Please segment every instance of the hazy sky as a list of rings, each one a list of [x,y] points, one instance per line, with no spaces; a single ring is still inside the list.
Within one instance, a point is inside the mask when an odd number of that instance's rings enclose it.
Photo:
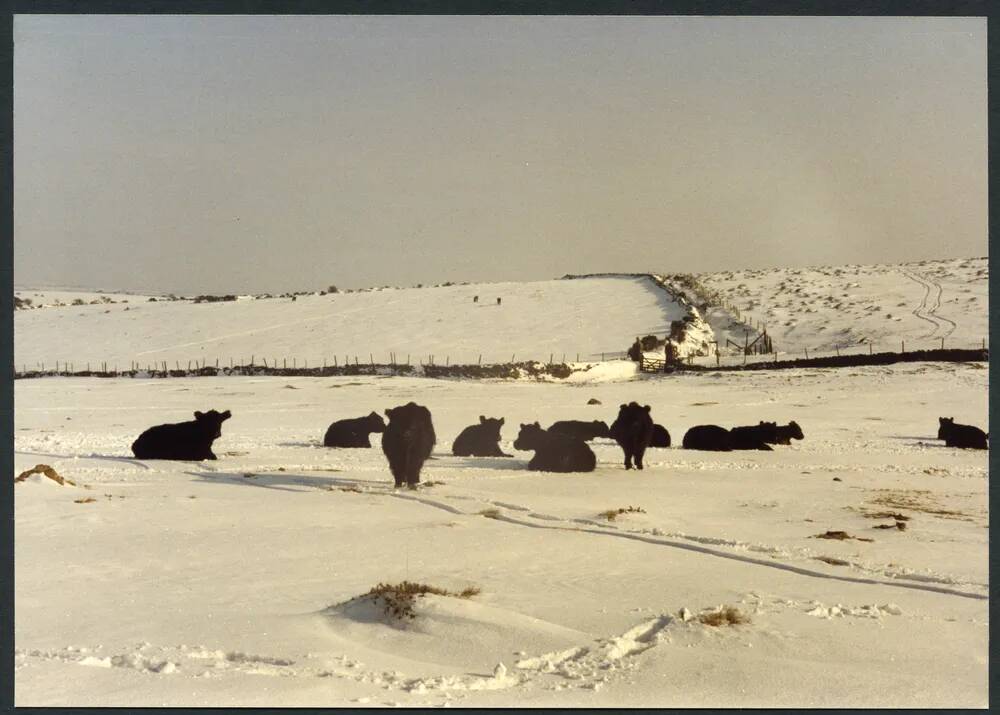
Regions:
[[[981,18],[370,17],[18,16],[14,25],[15,284],[186,292],[252,292],[485,280],[525,280],[599,271],[701,271],[793,265],[889,262],[987,254],[986,20]]]

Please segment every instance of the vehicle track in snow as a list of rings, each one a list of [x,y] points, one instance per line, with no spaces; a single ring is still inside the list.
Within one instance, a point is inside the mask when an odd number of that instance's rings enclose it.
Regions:
[[[911,271],[904,269],[900,269],[901,274],[922,286],[925,292],[920,304],[911,312],[918,318],[933,325],[934,329],[922,338],[948,338],[958,326],[955,322],[947,318],[937,315],[936,311],[940,308],[943,289],[940,283],[923,277]]]
[[[453,514],[471,516],[481,515],[499,522],[530,528],[567,531],[626,539],[658,546],[663,546],[780,570],[810,577],[853,583],[886,586],[951,595],[978,600],[989,600],[987,595],[960,590],[951,586],[961,584],[953,579],[943,576],[876,570],[852,562],[847,565],[856,571],[872,575],[841,575],[774,560],[755,557],[723,550],[727,547],[767,553],[773,559],[778,552],[778,548],[693,535],[666,533],[658,529],[633,531],[586,519],[570,519],[538,513],[528,507],[522,507],[500,502],[489,502],[494,506],[519,511],[519,517],[511,516],[495,508],[488,513],[479,510],[465,511],[450,504],[440,498],[419,497],[399,490],[384,490],[383,494],[443,510]],[[969,583],[964,585],[985,588],[984,584]],[[364,490],[372,494],[376,490]]]

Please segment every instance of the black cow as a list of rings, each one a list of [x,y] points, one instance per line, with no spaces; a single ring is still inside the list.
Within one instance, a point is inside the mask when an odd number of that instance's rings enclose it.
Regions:
[[[779,426],[774,423],[760,423],[763,425],[769,425],[773,426],[773,439],[769,438],[765,441],[774,444],[790,445],[791,439],[802,440],[804,436],[800,426],[794,420],[783,426]]]
[[[773,422],[761,422],[754,426],[739,426],[731,428],[728,435],[730,448],[734,450],[750,450],[773,451],[768,443],[777,443],[777,425]]]
[[[454,441],[452,451],[455,456],[510,457],[514,456],[502,452],[499,443],[501,437],[500,430],[505,421],[504,418],[487,418],[481,415],[479,424],[469,426],[464,429]]]
[[[590,422],[575,420],[567,420],[565,421],[557,421],[550,426],[547,431],[553,434],[562,434],[586,441],[599,437],[611,438],[610,431],[608,426],[605,422],[596,420]]]
[[[701,425],[690,428],[685,434],[682,442],[684,449],[711,451],[754,450],[771,451],[771,447],[762,440],[761,433],[767,429],[760,426],[734,428],[735,436],[732,431],[716,425]]]
[[[532,450],[536,453],[527,466],[532,470],[554,472],[593,472],[596,465],[596,456],[584,441],[563,434],[551,434],[540,427],[539,422],[531,424],[521,424],[518,436],[514,443],[514,448],[520,450]]]
[[[939,421],[938,439],[943,439],[948,447],[953,447],[979,449],[988,449],[988,434],[977,427],[955,423],[953,418],[942,418]]]
[[[652,437],[654,424],[650,413],[651,409],[649,405],[641,406],[634,401],[627,404],[621,404],[618,416],[611,426],[609,432],[622,448],[624,453],[624,465],[627,470],[632,468],[634,459],[636,469],[643,470],[642,460],[645,451],[650,444]]]
[[[364,417],[340,420],[332,423],[328,428],[324,437],[324,446],[330,447],[353,448],[371,448],[369,434],[374,433],[381,433],[385,431],[386,425],[382,417],[373,411],[368,416]]]
[[[415,489],[419,481],[419,476],[423,463],[430,455],[436,440],[430,410],[411,401],[405,405],[385,410],[389,420],[382,437],[382,448],[389,462],[390,469],[394,477],[396,487],[400,487],[405,482],[409,488]]]
[[[729,435],[729,430],[716,425],[699,425],[689,429],[683,437],[682,444],[685,449],[712,451],[731,451]]]
[[[671,439],[668,430],[663,426],[654,423],[650,442],[649,446],[657,448],[669,448],[671,445]]]
[[[221,413],[213,409],[206,413],[194,412],[195,421],[154,426],[143,432],[132,444],[132,450],[135,457],[141,459],[203,460],[217,460],[216,456],[211,449],[213,441],[221,436],[221,423],[231,417],[229,409]]]

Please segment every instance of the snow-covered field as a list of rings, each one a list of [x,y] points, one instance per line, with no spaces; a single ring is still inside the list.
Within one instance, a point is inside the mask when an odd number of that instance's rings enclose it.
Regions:
[[[209,365],[251,360],[315,366],[340,360],[388,363],[391,352],[400,363],[409,357],[413,365],[432,356],[435,363],[499,363],[528,360],[587,361],[624,352],[638,335],[668,333],[671,320],[682,318],[684,310],[648,279],[623,277],[396,289],[334,294],[195,304],[189,301],[151,302],[131,296],[108,296],[129,304],[67,306],[55,309],[16,311],[15,316],[15,366],[33,369],[42,362],[48,367],[73,361],[76,370],[105,363],[125,369],[134,361],[142,367],[165,361],[170,368],[204,360]],[[24,290],[22,296],[43,295],[35,300],[71,302],[70,295]]]
[[[893,707],[984,707],[987,703],[988,623],[988,454],[947,448],[935,439],[938,415],[986,427],[988,372],[982,364],[935,363],[849,369],[686,375],[571,384],[378,378],[37,379],[15,383],[15,468],[47,464],[77,484],[61,486],[39,474],[15,485],[15,698],[19,706],[260,706]],[[634,399],[649,405],[677,443],[692,424],[798,420],[806,440],[768,452],[703,453],[674,448],[649,451],[644,472],[624,471],[617,446],[599,440],[595,473],[561,475],[526,472],[527,452],[505,460],[450,457],[450,441],[481,414],[506,417],[502,446],[510,453],[519,422],[613,418],[619,403]],[[382,450],[329,450],[318,445],[329,421],[383,410],[412,399],[431,408],[439,441],[419,491],[393,491]],[[30,312],[17,316],[18,346],[80,361],[84,345],[126,357],[134,344],[165,351],[189,329],[161,312],[163,335],[140,331],[124,340],[94,315],[67,314],[55,333],[42,332]],[[218,462],[137,461],[128,446],[144,428],[212,408],[234,412],[215,444]],[[430,595],[417,600],[417,618],[398,625],[368,601],[350,601],[379,583],[405,580],[457,591],[473,585],[481,590],[469,600]],[[254,303],[263,327],[307,319],[308,300]],[[751,620],[741,625],[706,626],[698,615],[721,605],[735,606]],[[636,286],[634,295],[652,332],[659,296]],[[156,310],[237,311],[242,305],[166,305]],[[454,288],[463,311],[505,315],[488,302],[478,309]],[[246,348],[285,334],[276,328],[246,338]],[[319,331],[330,303],[318,300],[310,316]],[[415,345],[426,322],[397,336]],[[845,531],[856,540],[817,539],[827,531]],[[401,295],[389,291],[363,297],[395,302]],[[609,521],[602,511],[639,508]],[[609,350],[621,341],[605,332]],[[406,327],[405,300],[397,330]],[[620,333],[644,332],[630,323]]]
[[[907,350],[939,348],[943,337],[945,347],[977,348],[988,335],[988,258],[933,260],[896,265],[846,266],[731,271],[698,275],[700,282],[739,308],[744,324],[764,324],[778,351],[792,353],[829,351],[873,344],[875,350],[901,350],[901,341],[905,341]],[[731,314],[713,309],[706,317],[723,343],[726,337],[743,344],[744,327],[731,324]]]

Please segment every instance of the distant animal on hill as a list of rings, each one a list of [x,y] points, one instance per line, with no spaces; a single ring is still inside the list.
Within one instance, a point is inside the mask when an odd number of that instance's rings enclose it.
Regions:
[[[716,425],[699,425],[689,429],[683,437],[682,444],[685,449],[709,451],[731,451],[735,449],[753,449],[765,451],[771,451],[770,446],[764,442],[758,436],[738,432],[735,440],[731,437],[730,430]],[[760,425],[750,428],[736,428],[739,429],[758,430]]]
[[[624,465],[626,470],[631,469],[634,461],[636,469],[643,470],[643,456],[652,439],[654,424],[651,415],[651,409],[649,405],[641,406],[634,401],[627,404],[621,404],[618,416],[609,429],[611,435],[623,449],[624,455]]]
[[[423,464],[430,455],[436,440],[430,412],[427,408],[411,401],[405,405],[384,410],[389,420],[382,437],[382,447],[387,459],[397,488],[405,484],[410,488],[416,488]]]
[[[667,448],[671,446],[671,438],[667,429],[660,425],[654,423],[650,442],[649,446],[657,448]]]
[[[539,422],[531,424],[521,424],[518,436],[514,443],[514,449],[536,452],[528,464],[529,469],[537,471],[560,472],[592,472],[596,465],[596,456],[585,441],[566,435],[549,433],[540,427]]]
[[[739,426],[731,428],[728,435],[730,449],[737,450],[750,450],[773,451],[767,442],[776,443],[776,433],[777,425],[773,422],[761,422],[757,425],[751,426]]]
[[[804,435],[799,425],[794,420],[784,426],[780,426],[775,423],[769,423],[761,422],[762,425],[770,425],[773,429],[773,439],[769,437],[766,441],[773,444],[789,445],[792,439],[800,440],[804,439]]]
[[[386,425],[382,417],[373,411],[368,416],[357,418],[339,420],[332,423],[328,428],[324,437],[324,446],[330,447],[353,448],[371,448],[369,434],[374,433],[381,433],[385,431]]]
[[[953,418],[946,418],[940,417],[939,423],[938,439],[943,439],[948,447],[953,447],[979,449],[988,449],[988,433],[984,432],[978,427],[955,423]]]
[[[501,428],[505,421],[504,418],[487,418],[481,415],[479,424],[468,426],[458,435],[453,444],[452,451],[455,456],[512,457],[513,455],[503,453],[499,445],[501,437]]]
[[[154,426],[143,432],[132,444],[132,450],[135,457],[141,459],[203,460],[217,460],[211,448],[215,439],[221,437],[221,423],[231,417],[231,411],[220,412],[213,409],[206,413],[194,412],[195,421]]]
[[[499,305],[501,304],[501,298],[499,297],[497,297],[496,301],[498,306]]]
[[[591,421],[568,420],[554,422],[546,431],[553,434],[561,434],[574,437],[585,441],[589,441],[595,438],[600,437],[610,438],[610,433],[608,425],[604,422],[595,420]]]

